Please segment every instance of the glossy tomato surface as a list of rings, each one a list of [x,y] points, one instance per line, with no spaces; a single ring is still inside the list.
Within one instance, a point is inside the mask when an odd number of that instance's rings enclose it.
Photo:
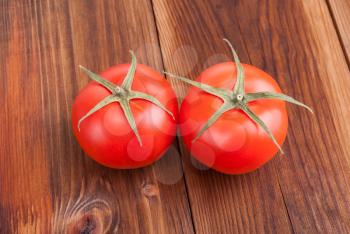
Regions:
[[[123,169],[136,168],[148,165],[160,158],[172,142],[176,134],[176,121],[170,115],[154,104],[145,100],[139,99],[132,99],[130,102],[131,109],[143,144],[141,147],[134,133],[130,127],[118,102],[107,105],[84,120],[81,124],[79,132],[78,127],[78,121],[99,102],[107,96],[111,94],[107,89],[95,82],[90,82],[77,96],[73,105],[72,114],[72,122],[75,136],[86,154],[98,162],[108,167]],[[158,99],[167,109],[173,113],[176,120],[178,113],[178,109],[176,97],[168,81],[160,74],[146,65],[138,64],[132,86],[132,90],[139,91],[152,95]],[[110,68],[101,74],[102,77],[120,86],[128,71],[130,64],[121,64]]]
[[[238,174],[250,172],[258,168],[267,162],[277,153],[278,149],[263,129],[254,123],[245,113],[240,110],[231,110],[225,113],[193,143],[191,142],[196,136],[198,132],[216,110],[219,108],[223,101],[219,98],[193,87],[189,91],[182,103],[180,113],[180,130],[185,144],[195,158],[207,166],[221,172],[229,174]],[[288,120],[285,103],[279,100],[266,99],[251,102],[247,104],[255,114],[264,121],[267,126],[271,131],[280,145],[284,142],[287,132],[288,124]],[[232,62],[228,62],[215,65],[205,70],[197,79],[197,81],[216,87],[232,90],[236,80],[236,65]],[[245,92],[250,93],[262,91],[268,91],[280,93],[281,89],[276,82],[271,76],[259,69],[250,65],[242,64],[244,68],[245,80]]]

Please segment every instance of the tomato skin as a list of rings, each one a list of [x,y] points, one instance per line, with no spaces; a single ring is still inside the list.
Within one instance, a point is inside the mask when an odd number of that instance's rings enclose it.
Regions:
[[[146,166],[159,159],[165,152],[172,142],[176,134],[176,121],[178,114],[178,107],[175,94],[167,80],[162,75],[145,65],[137,64],[137,67],[132,86],[132,90],[143,92],[154,96],[175,116],[175,120],[167,113],[155,105],[145,100],[137,99],[132,99],[130,102],[131,107],[143,145],[141,148],[134,133],[131,129],[124,115],[119,103],[115,102],[104,107],[85,119],[81,124],[79,132],[78,127],[78,121],[99,102],[107,96],[111,94],[108,90],[95,82],[91,82],[85,87],[84,87],[76,98],[72,110],[72,121],[74,134],[83,150],[93,159],[101,164],[111,168],[126,169],[136,168]],[[128,71],[130,64],[121,64],[112,67],[101,73],[102,77],[120,86]]]
[[[201,128],[220,106],[224,102],[220,99],[197,88],[192,87],[183,101],[180,110],[180,129],[181,135],[186,146],[194,157],[207,166],[223,173],[230,174],[240,174],[253,171],[267,162],[277,153],[278,149],[271,139],[262,128],[257,125],[244,113],[240,110],[231,110],[225,113],[194,142],[192,142]],[[284,101],[272,99],[265,99],[248,103],[248,105],[255,114],[264,121],[267,126],[271,131],[280,145],[283,143],[286,137],[288,126],[288,118]],[[203,71],[196,81],[211,85],[212,86],[232,90],[235,83],[236,71],[236,65],[232,62],[228,62],[215,65]],[[243,63],[245,78],[245,92],[249,93],[265,91],[269,91],[277,93],[281,93],[281,89],[273,78],[261,70],[255,67]]]

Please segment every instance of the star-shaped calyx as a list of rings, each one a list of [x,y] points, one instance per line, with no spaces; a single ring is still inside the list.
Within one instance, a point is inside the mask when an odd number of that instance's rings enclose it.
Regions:
[[[229,45],[232,52],[235,64],[237,68],[237,75],[236,82],[233,88],[233,90],[229,90],[213,87],[209,85],[188,79],[184,77],[179,76],[166,72],[167,75],[185,82],[198,88],[210,94],[222,99],[223,103],[215,113],[213,114],[199,131],[197,135],[192,142],[194,142],[223,114],[228,111],[234,109],[239,109],[243,111],[248,117],[265,131],[279,150],[283,153],[283,151],[275,138],[270,130],[262,120],[248,107],[248,103],[256,100],[265,99],[276,99],[292,103],[303,107],[313,113],[311,108],[289,96],[280,93],[266,92],[249,93],[245,93],[244,88],[244,69],[240,62],[236,52],[230,42],[226,39],[223,40]]]
[[[105,98],[97,104],[86,114],[79,120],[78,125],[78,129],[80,132],[80,126],[83,121],[90,116],[102,108],[114,102],[118,102],[119,103],[130,126],[132,130],[136,136],[139,143],[142,147],[142,142],[139,134],[137,128],[135,120],[131,110],[130,103],[131,99],[142,99],[150,102],[154,104],[166,112],[175,120],[173,113],[163,106],[161,102],[153,96],[142,92],[132,90],[131,88],[135,74],[136,70],[137,63],[137,59],[132,51],[130,51],[131,56],[132,60],[130,67],[127,74],[124,79],[121,85],[119,86],[103,78],[99,75],[92,72],[86,68],[82,66],[80,66],[83,72],[87,74],[90,78],[101,85],[108,90],[111,94]],[[115,117],[118,118],[118,116]]]

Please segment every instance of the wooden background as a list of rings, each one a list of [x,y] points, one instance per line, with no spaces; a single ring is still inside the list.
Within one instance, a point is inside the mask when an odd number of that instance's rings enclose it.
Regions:
[[[350,1],[346,0],[90,0],[0,0],[0,233],[209,233],[350,233],[350,71]],[[252,64],[266,71],[278,80],[284,92],[310,105],[316,111],[314,116],[297,107],[289,105],[290,126],[287,139],[283,147],[287,155],[279,155],[257,172],[240,176],[228,176],[204,169],[191,160],[181,141],[177,140],[163,159],[151,166],[140,170],[121,171],[104,168],[86,157],[73,137],[70,118],[72,102],[79,91],[89,80],[79,70],[77,65],[82,64],[95,71],[101,71],[112,65],[130,61],[128,49],[134,49],[139,61],[160,71],[165,70],[193,78],[204,68],[212,64],[230,59],[230,52],[221,39],[226,36],[235,46],[243,62]],[[188,89],[188,85],[171,80],[172,85],[181,99]]]

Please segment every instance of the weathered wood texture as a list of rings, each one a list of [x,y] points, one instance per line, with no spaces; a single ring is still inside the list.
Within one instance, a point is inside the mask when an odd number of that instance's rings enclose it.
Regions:
[[[0,0],[0,124],[0,233],[255,233],[350,233],[350,227],[350,108],[350,75],[345,54],[349,57],[349,3],[344,0],[197,0]],[[192,160],[180,140],[174,144],[164,158],[152,166],[140,170],[120,171],[104,168],[86,157],[73,137],[70,121],[70,113],[73,99],[88,80],[77,68],[81,64],[95,71],[101,71],[116,63],[124,63],[130,60],[128,50],[133,49],[141,63],[147,64],[160,71],[165,70],[193,78],[203,69],[214,63],[230,60],[230,53],[221,39],[226,36],[235,46],[243,62],[252,64],[265,70],[277,79],[284,92],[312,106],[315,111],[314,116],[295,106],[288,106],[290,121],[289,133],[284,148],[286,156],[279,155],[257,172],[240,176],[226,176],[203,168]],[[180,99],[186,94],[188,86],[170,79]]]
[[[188,159],[189,153],[185,153],[185,172],[195,227],[198,233],[234,233],[239,232],[260,233],[263,229],[267,232],[285,233],[293,231],[299,233],[346,233],[350,231],[349,156],[349,100],[350,76],[334,26],[325,1],[278,0],[266,1],[193,0],[166,1],[154,0],[156,18],[165,68],[169,71],[194,78],[210,62],[226,61],[230,54],[222,40],[223,36],[229,38],[236,48],[243,62],[250,63],[272,74],[278,81],[285,92],[312,106],[316,114],[312,116],[295,106],[288,106],[290,121],[289,135],[284,146],[287,155],[277,157],[264,168],[257,172],[247,175],[235,177],[224,176],[213,172],[199,172],[193,167]],[[174,82],[178,92],[182,96],[186,91],[188,86]],[[182,52],[177,52],[182,46],[186,46]],[[190,69],[182,64],[191,64]],[[177,57],[177,53],[184,54]]]
[[[132,48],[136,52],[140,62],[162,70],[162,64],[151,2],[147,1],[102,1],[98,0],[80,1],[28,1],[1,1],[0,10],[0,66],[1,76],[0,91],[1,119],[0,150],[0,233],[103,233],[112,233],[114,229],[121,233],[192,233],[192,223],[182,174],[181,161],[175,148],[159,163],[141,170],[121,171],[108,169],[101,166],[84,156],[72,134],[70,115],[72,102],[79,90],[88,82],[88,78],[78,71],[78,64],[82,64],[96,71],[101,71],[113,64],[130,61],[128,50]],[[164,178],[164,174],[173,172],[178,178]],[[165,183],[179,182],[170,186]]]

